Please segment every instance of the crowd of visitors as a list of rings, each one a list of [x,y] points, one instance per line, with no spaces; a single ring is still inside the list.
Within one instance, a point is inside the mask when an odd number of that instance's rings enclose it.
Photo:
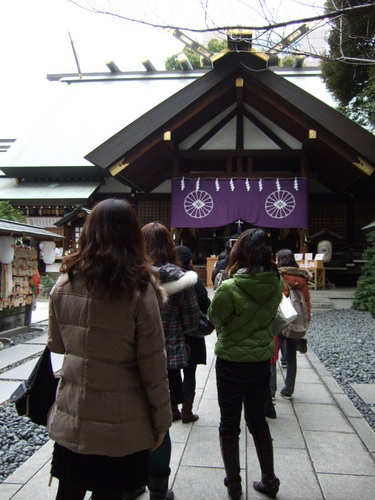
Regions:
[[[65,354],[55,401],[48,416],[48,433],[54,441],[51,474],[60,480],[56,500],[83,500],[87,491],[92,491],[92,500],[134,500],[148,489],[151,500],[173,500],[175,494],[169,487],[171,444],[169,429],[173,421],[194,422],[200,418],[193,410],[198,365],[206,363],[205,339],[200,327],[202,315],[209,318],[216,329],[216,372],[218,404],[220,409],[219,440],[225,471],[224,483],[231,499],[239,499],[242,494],[239,453],[240,421],[243,407],[247,427],[253,438],[262,476],[252,484],[254,489],[274,499],[281,484],[274,471],[272,439],[267,421],[267,404],[276,390],[271,360],[277,358],[279,346],[284,346],[287,371],[285,384],[280,393],[284,397],[291,400],[296,378],[296,341],[277,331],[275,344],[274,320],[283,293],[288,296],[290,288],[298,288],[305,298],[310,315],[310,303],[307,285],[308,274],[299,269],[290,250],[280,250],[274,258],[269,237],[262,229],[249,229],[240,234],[232,248],[228,242],[211,278],[223,273],[210,302],[206,288],[194,268],[192,250],[186,246],[175,246],[168,227],[153,221],[141,228],[134,209],[126,200],[109,199],[96,204],[84,224],[77,251],[64,258],[59,279],[51,293],[50,301],[48,346],[52,352]]]

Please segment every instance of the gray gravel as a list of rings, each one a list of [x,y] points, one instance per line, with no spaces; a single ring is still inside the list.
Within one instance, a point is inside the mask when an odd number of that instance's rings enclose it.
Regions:
[[[371,427],[375,432],[375,405],[371,406],[365,403],[351,387],[350,383],[367,384],[375,384],[375,364],[374,360],[375,350],[375,320],[370,313],[351,309],[322,312],[314,312],[307,335],[308,345],[317,356]]]
[[[374,355],[375,351],[375,321],[371,314],[350,309],[346,310],[318,312],[314,313],[307,336],[309,348],[315,353],[375,432],[375,415],[370,406],[363,401],[350,386],[350,383],[375,383]],[[31,423],[27,418],[18,416],[13,405],[8,404],[0,405],[0,482],[14,472],[17,468],[37,451],[48,439],[46,428]],[[42,322],[32,325],[39,330],[25,333],[12,338],[12,345],[40,336],[47,328],[47,322]],[[8,348],[9,344],[3,344],[2,348]]]

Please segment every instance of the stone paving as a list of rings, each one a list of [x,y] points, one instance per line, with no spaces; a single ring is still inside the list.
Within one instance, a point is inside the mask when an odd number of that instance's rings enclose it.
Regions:
[[[281,481],[281,486],[277,499],[285,500],[373,500],[375,496],[375,434],[311,350],[306,355],[298,354],[298,371],[295,395],[292,401],[286,401],[277,394],[276,401],[277,419],[268,421],[274,441],[275,470]],[[226,489],[223,485],[224,471],[220,453],[218,434],[219,412],[216,395],[214,355],[215,334],[206,338],[208,357],[208,364],[197,368],[197,391],[195,407],[201,418],[193,424],[174,423],[171,429],[172,446],[171,481],[176,500],[227,500]],[[54,500],[58,483],[54,480],[48,488],[52,442],[50,441],[0,485],[0,500]],[[255,500],[267,497],[253,490],[252,482],[261,476],[252,440],[243,423],[240,441],[241,463],[244,491],[243,500]],[[363,397],[374,398],[371,389],[360,384],[356,391],[363,391]],[[281,388],[285,371],[278,366],[277,375],[279,388]],[[145,500],[150,497],[145,493],[139,500]]]

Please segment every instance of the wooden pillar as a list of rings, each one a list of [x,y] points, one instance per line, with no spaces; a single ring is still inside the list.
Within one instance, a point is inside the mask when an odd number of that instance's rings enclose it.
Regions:
[[[308,236],[309,232],[309,228],[300,228],[298,232],[299,232],[299,253],[303,253],[309,252]],[[309,180],[309,165],[307,153],[302,152],[300,159],[300,177]]]

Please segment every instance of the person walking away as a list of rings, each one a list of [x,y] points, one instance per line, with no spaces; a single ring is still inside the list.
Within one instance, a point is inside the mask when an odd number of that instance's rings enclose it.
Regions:
[[[61,269],[62,274],[51,292],[49,306],[48,346],[52,352],[65,355],[55,401],[49,414],[47,426],[49,437],[55,441],[50,474],[59,480],[56,500],[83,500],[87,491],[92,491],[92,500],[120,500],[125,492],[146,485],[149,450],[155,450],[162,442],[172,422],[168,384],[164,337],[159,307],[163,300],[163,294],[155,278],[150,261],[146,254],[142,232],[134,210],[126,200],[106,199],[94,207],[84,224],[77,251],[64,258]]]
[[[289,249],[282,249],[276,253],[276,261],[279,267],[279,272],[283,279],[283,291],[284,295],[289,296],[289,287],[300,291],[305,300],[308,316],[308,323],[311,319],[311,308],[310,295],[308,287],[308,281],[310,278],[310,272],[300,268],[295,260],[293,252]],[[298,339],[285,337],[282,333],[278,335],[280,348],[283,350],[283,358],[287,365],[284,385],[279,394],[286,399],[291,400],[294,392],[297,372],[297,355]]]
[[[231,277],[220,285],[214,295],[207,314],[218,330],[218,339],[215,347],[218,400],[220,411],[219,433],[222,456],[226,473],[224,483],[227,487],[230,498],[234,500],[239,499],[242,493],[239,454],[239,442],[242,405],[244,409],[246,425],[253,438],[261,470],[261,480],[253,482],[253,489],[274,498],[278,491],[280,482],[274,472],[273,449],[272,440],[265,414],[265,405],[270,385],[270,360],[274,354],[273,323],[282,294],[282,286],[276,265],[273,261],[270,240],[262,229],[250,229],[243,232],[233,246],[227,268]]]
[[[167,357],[167,364],[171,403],[172,407],[184,402],[188,395],[184,393],[182,382],[181,370],[188,365],[188,349],[185,336],[188,332],[196,330],[199,324],[200,316],[200,310],[194,286],[198,278],[197,272],[191,271],[184,272],[181,268],[177,252],[168,229],[163,225],[157,222],[152,222],[145,225],[142,229],[146,244],[147,251],[154,265],[154,269],[158,274],[163,288],[168,296],[168,300],[161,310],[161,314],[165,338]],[[168,431],[162,445],[154,452],[150,453],[149,480],[150,500],[164,499],[170,500],[174,498],[173,491],[168,488],[168,479],[170,472],[171,440]]]
[[[203,337],[186,334],[185,339],[189,349],[188,365],[183,368],[183,390],[186,395],[186,399],[182,404],[182,410],[180,411],[177,405],[172,406],[172,411],[173,421],[181,419],[183,423],[189,423],[198,420],[200,417],[192,412],[195,395],[196,385],[196,372],[198,364],[206,364],[207,356],[205,338]],[[211,301],[208,296],[207,289],[199,277],[194,287],[197,297],[200,310],[206,314]],[[191,250],[185,246],[177,246],[176,248],[181,264],[183,270],[187,271],[194,270]]]
[[[213,268],[211,278],[212,279],[212,283],[215,283],[215,279],[218,273],[225,269],[227,267],[229,256],[231,250],[230,241],[226,242],[224,251],[219,254],[218,259]]]

